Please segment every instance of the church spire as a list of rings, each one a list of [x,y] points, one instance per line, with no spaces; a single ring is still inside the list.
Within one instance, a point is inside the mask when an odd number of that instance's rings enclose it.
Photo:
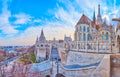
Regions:
[[[46,40],[46,39],[44,35],[43,28],[41,31],[41,36],[40,34],[39,41],[41,42],[45,42]]]
[[[41,31],[41,35],[39,36],[44,36],[43,29]]]
[[[95,11],[94,9],[93,18],[93,22],[96,23],[96,20]]]
[[[97,20],[97,24],[102,24],[102,20],[100,12],[100,3],[98,6],[98,11]]]
[[[100,3],[98,6],[98,15],[101,16],[100,13]]]

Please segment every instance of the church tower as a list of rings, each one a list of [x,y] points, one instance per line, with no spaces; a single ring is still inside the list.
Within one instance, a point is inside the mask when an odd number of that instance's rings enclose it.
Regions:
[[[45,43],[46,41],[46,39],[44,35],[43,28],[41,31],[41,34],[39,38],[39,42],[41,43]]]
[[[97,20],[97,24],[102,24],[102,20],[100,12],[100,3],[98,6],[98,11]]]

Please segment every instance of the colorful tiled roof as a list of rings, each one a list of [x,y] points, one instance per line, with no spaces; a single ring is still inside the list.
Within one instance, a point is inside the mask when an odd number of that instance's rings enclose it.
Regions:
[[[100,26],[99,24],[96,24],[96,28],[97,30],[101,27]]]
[[[2,50],[0,50],[0,53],[4,53],[4,51]]]
[[[88,17],[83,14],[79,20],[77,24],[77,25],[81,23],[85,23],[90,24],[91,22],[91,21]]]

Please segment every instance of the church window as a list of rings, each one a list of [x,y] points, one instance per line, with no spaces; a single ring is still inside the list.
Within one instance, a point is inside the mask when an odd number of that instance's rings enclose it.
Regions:
[[[84,32],[83,37],[84,42],[86,39],[86,34]]]
[[[90,30],[89,26],[88,28],[87,26],[87,32],[91,31]]]
[[[79,41],[82,40],[82,35],[80,33]]]
[[[106,34],[106,40],[108,40],[108,31]]]
[[[104,40],[104,33],[102,31],[102,40]]]
[[[90,34],[88,34],[87,40],[90,41]]]
[[[85,26],[84,26],[83,30],[85,33],[86,29]]]
[[[82,31],[81,25],[80,27],[80,31]]]

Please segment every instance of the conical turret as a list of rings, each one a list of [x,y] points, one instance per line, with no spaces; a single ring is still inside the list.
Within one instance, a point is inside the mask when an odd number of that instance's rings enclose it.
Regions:
[[[42,43],[46,42],[46,39],[44,35],[43,28],[41,31],[41,34],[39,38],[39,42],[43,42]]]

